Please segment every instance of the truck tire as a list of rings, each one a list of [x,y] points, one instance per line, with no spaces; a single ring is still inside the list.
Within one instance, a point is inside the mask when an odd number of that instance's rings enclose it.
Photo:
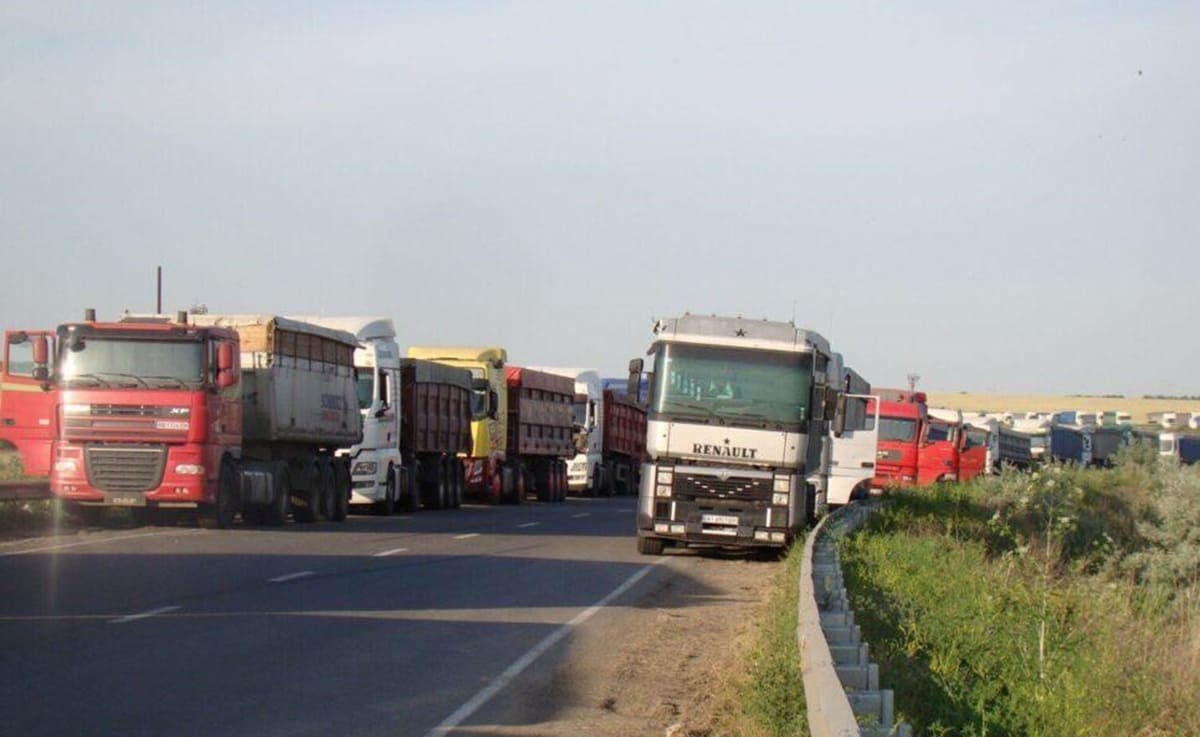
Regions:
[[[569,488],[568,467],[566,462],[561,460],[557,462],[558,468],[558,483],[556,499],[553,501],[560,502],[565,502]]]
[[[614,481],[614,473],[612,461],[605,461],[601,467],[601,475],[602,479],[598,492],[599,496],[609,497],[613,495]]]
[[[417,481],[417,474],[415,468],[403,469],[399,472],[399,477],[401,481],[401,493],[399,498],[402,510],[408,512],[415,512],[419,510],[421,505],[420,491],[420,487]]]
[[[439,460],[431,464],[427,477],[426,494],[424,499],[426,507],[438,510],[445,508],[447,495],[444,463]]]
[[[270,503],[261,507],[263,524],[269,526],[280,526],[285,524],[290,504],[291,489],[290,478],[290,470],[285,462],[277,462],[274,468],[274,477],[276,494]]]
[[[342,522],[347,519],[349,512],[349,500],[351,480],[350,470],[347,461],[337,459],[332,462],[333,483],[331,501],[329,511],[329,520],[336,522]]]
[[[306,476],[306,488],[302,489],[298,495],[302,502],[293,511],[293,516],[296,522],[308,524],[317,522],[320,518],[326,496],[326,464],[322,458],[316,458],[312,463]]]
[[[535,487],[537,500],[544,503],[554,501],[556,486],[554,477],[555,471],[552,462],[538,462],[533,471],[533,483]]]
[[[450,465],[451,477],[453,481],[454,495],[453,507],[456,509],[461,508],[465,494],[465,472],[461,462],[455,457],[450,458]]]
[[[378,516],[390,516],[394,514],[396,510],[396,502],[399,495],[399,491],[397,483],[397,477],[394,466],[389,465],[385,491],[385,499],[381,501],[375,502],[372,506],[373,513]]]
[[[214,519],[216,527],[220,529],[226,529],[232,526],[235,515],[239,512],[241,507],[239,490],[237,484],[237,471],[229,461],[223,461],[220,468],[218,481],[217,500],[214,506]]]
[[[640,554],[647,555],[661,555],[665,547],[665,541],[659,538],[638,535],[637,540],[637,550]]]
[[[516,489],[515,476],[515,470],[506,463],[500,467],[501,492],[499,499],[500,503],[510,503],[514,504],[519,503]]]

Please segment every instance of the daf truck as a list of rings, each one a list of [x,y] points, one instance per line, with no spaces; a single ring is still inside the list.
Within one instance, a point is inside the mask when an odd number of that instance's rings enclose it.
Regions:
[[[362,424],[355,400],[353,353],[358,340],[351,334],[272,315],[196,315],[125,317],[116,322],[99,322],[89,309],[83,322],[60,325],[56,332],[57,355],[50,381],[56,389],[57,432],[53,446],[50,487],[54,495],[81,510],[86,518],[104,507],[130,507],[145,516],[164,510],[194,509],[218,527],[228,527],[239,513],[247,523],[282,524],[290,512],[298,522],[345,519],[350,493],[349,467],[335,452],[362,441]],[[50,366],[38,361],[37,370],[46,375]]]
[[[830,348],[826,338],[788,323],[686,314],[657,320],[653,327],[653,364],[646,437],[647,464],[643,465],[636,522],[637,548],[641,554],[661,554],[666,546],[705,543],[726,546],[787,546],[827,503],[806,480],[810,470],[820,464],[822,445],[818,440],[835,405],[837,377],[829,375]],[[630,394],[636,394],[644,363],[640,358],[630,362]]]

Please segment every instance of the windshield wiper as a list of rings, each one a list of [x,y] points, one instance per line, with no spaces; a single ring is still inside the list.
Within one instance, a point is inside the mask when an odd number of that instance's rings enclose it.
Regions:
[[[693,410],[700,411],[709,416],[716,417],[715,411],[707,405],[689,402],[685,402],[673,399],[668,399],[665,405],[681,407],[686,410]],[[665,406],[663,411],[669,411]]]
[[[162,376],[146,376],[141,378],[148,380],[163,381],[171,381],[175,382],[178,388],[186,388],[187,386],[186,382],[179,378],[174,376],[160,375]]]
[[[80,374],[75,374],[62,378],[66,382],[72,382],[78,380],[89,380],[94,382],[99,386],[109,386],[110,383],[93,373],[82,373]]]
[[[136,375],[126,373],[112,372],[95,372],[107,376],[113,376],[135,380],[136,385],[140,385],[146,388],[150,388],[149,383],[142,378]]]

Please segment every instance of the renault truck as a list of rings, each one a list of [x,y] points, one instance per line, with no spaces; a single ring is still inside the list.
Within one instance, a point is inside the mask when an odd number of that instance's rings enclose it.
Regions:
[[[667,545],[710,544],[747,547],[784,547],[792,541],[826,503],[806,477],[820,463],[823,444],[818,441],[836,404],[836,378],[829,375],[831,350],[825,337],[784,322],[686,314],[657,320],[653,326],[653,368],[647,420],[646,449],[649,458],[642,470],[636,519],[637,550],[643,554],[661,554]],[[641,358],[630,362],[630,393],[634,394],[644,366]]]

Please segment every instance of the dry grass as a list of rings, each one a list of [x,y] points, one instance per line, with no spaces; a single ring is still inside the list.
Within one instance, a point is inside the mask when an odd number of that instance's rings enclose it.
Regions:
[[[1063,410],[1108,411],[1125,411],[1131,413],[1135,424],[1145,423],[1148,413],[1165,411],[1188,412],[1200,412],[1200,402],[1181,400],[1158,400],[1135,398],[1074,397],[1065,395],[1014,395],[942,392],[926,392],[930,406],[952,408],[968,411],[1001,412],[1010,411],[1017,412],[1038,411],[1049,412]]]

